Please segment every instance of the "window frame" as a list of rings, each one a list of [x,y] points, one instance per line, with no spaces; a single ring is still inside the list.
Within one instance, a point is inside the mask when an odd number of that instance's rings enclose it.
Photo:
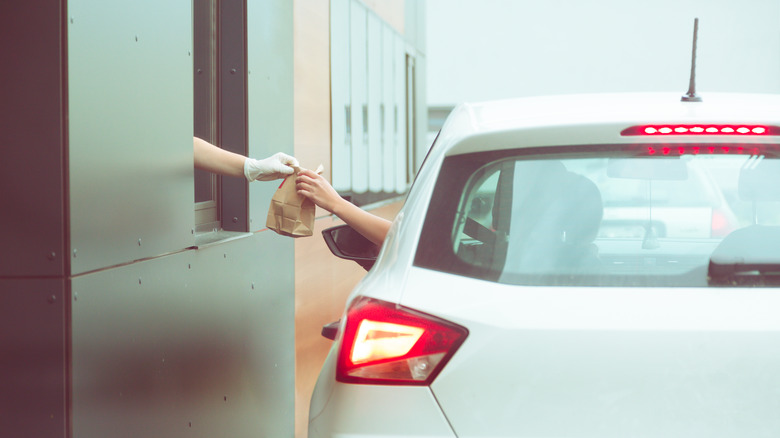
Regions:
[[[194,125],[194,135],[232,152],[247,156],[248,145],[247,6],[245,0],[193,0],[193,23]],[[249,232],[248,183],[244,178],[226,178],[210,174],[212,198],[204,202],[195,202],[195,223],[197,231],[206,232],[217,230]],[[204,24],[209,29],[210,37],[206,39],[201,37]],[[203,174],[196,170],[196,178],[204,178]],[[207,81],[199,80],[207,72]],[[204,96],[208,101],[203,103]]]

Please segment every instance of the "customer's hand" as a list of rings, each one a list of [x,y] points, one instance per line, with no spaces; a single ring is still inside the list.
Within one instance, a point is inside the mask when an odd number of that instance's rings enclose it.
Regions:
[[[335,210],[340,202],[346,202],[336,191],[324,177],[313,171],[305,169],[301,169],[296,178],[296,186],[298,194],[309,199],[318,206],[332,213],[336,213]]]

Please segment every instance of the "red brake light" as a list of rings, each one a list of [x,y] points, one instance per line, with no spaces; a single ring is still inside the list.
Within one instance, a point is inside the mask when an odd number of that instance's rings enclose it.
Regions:
[[[679,156],[688,154],[691,155],[711,155],[715,154],[722,155],[762,155],[762,148],[754,145],[747,146],[722,144],[724,145],[703,145],[697,144],[671,145],[659,145],[653,144],[646,146],[646,153],[650,156]]]
[[[624,129],[621,133],[622,136],[652,136],[657,137],[673,135],[719,135],[742,136],[780,135],[780,127],[774,126],[746,124],[731,124],[727,125],[721,124],[660,124],[656,125],[645,125],[635,126]]]
[[[337,380],[341,382],[401,385],[429,385],[468,335],[467,329],[444,320],[385,302],[368,298],[359,298],[351,305],[348,311],[337,363]]]
[[[712,209],[711,222],[711,237],[724,237],[733,231],[736,227],[734,226],[733,222],[722,209],[716,207]]]

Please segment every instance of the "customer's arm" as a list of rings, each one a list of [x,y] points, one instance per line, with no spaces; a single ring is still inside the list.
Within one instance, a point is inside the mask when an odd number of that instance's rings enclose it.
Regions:
[[[309,170],[301,170],[296,180],[299,194],[309,199],[317,205],[335,215],[372,242],[378,245],[382,244],[391,225],[390,221],[370,213],[347,201],[341,197],[325,178],[318,174]]]

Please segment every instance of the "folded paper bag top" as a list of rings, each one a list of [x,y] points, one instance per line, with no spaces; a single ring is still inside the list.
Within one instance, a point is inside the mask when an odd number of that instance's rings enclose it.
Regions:
[[[295,180],[301,168],[293,165],[295,172],[284,179],[272,198],[269,208],[266,225],[270,229],[282,235],[293,237],[303,237],[312,235],[313,231],[316,207],[313,202],[297,193]],[[323,166],[319,165],[315,171],[319,175],[323,170]]]

